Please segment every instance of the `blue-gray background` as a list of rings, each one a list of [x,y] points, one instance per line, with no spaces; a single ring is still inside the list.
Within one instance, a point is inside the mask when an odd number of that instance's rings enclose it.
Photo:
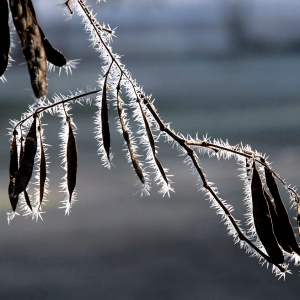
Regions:
[[[79,167],[77,191],[79,200],[68,217],[63,217],[63,211],[57,209],[62,198],[58,186],[64,173],[60,167],[58,139],[59,121],[56,117],[46,117],[45,135],[50,147],[50,193],[43,222],[36,223],[18,216],[8,227],[5,213],[10,210],[7,197],[9,146],[7,131],[8,119],[19,119],[21,114],[33,100],[26,69],[16,34],[12,56],[16,61],[6,74],[7,83],[0,83],[1,118],[1,166],[0,299],[236,299],[299,299],[299,271],[291,265],[293,275],[288,275],[286,281],[276,279],[266,267],[260,267],[257,260],[249,258],[227,235],[225,228],[202,194],[197,192],[196,179],[174,150],[164,144],[160,145],[159,158],[172,175],[176,192],[169,198],[158,195],[155,185],[149,198],[140,198],[134,185],[136,177],[124,158],[121,136],[113,132],[114,168],[108,171],[101,166],[100,158],[96,154],[97,147],[93,132],[94,107],[74,108],[74,120],[78,128]],[[299,185],[299,177],[300,45],[300,2],[295,0],[259,1],[231,1],[227,0],[193,1],[157,1],[109,0],[96,5],[94,1],[89,1],[97,12],[100,22],[109,23],[112,28],[118,27],[113,44],[114,51],[125,56],[121,59],[148,94],[152,93],[161,116],[177,131],[226,139],[233,145],[241,141],[269,155],[275,170],[292,185]],[[65,94],[78,88],[95,87],[102,63],[90,46],[78,16],[66,22],[57,6],[63,1],[46,1],[34,0],[39,22],[51,42],[71,59],[81,58],[81,63],[72,76],[49,74],[49,96],[56,92]],[[235,206],[234,217],[243,219],[243,184],[238,178],[237,166],[234,161],[220,162],[202,157],[201,162],[207,177],[218,186],[222,197]],[[114,129],[116,113],[112,111],[110,121]],[[284,195],[288,207],[288,198]]]

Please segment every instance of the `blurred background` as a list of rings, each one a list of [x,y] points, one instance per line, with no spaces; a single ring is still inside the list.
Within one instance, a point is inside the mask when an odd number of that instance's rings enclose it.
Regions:
[[[121,136],[112,132],[113,169],[102,168],[94,136],[93,118],[96,110],[94,106],[74,107],[73,116],[78,129],[77,137],[79,156],[78,182],[77,186],[78,200],[68,218],[58,208],[63,197],[58,187],[64,172],[60,166],[58,135],[60,123],[56,117],[46,116],[44,130],[50,158],[50,193],[43,222],[36,223],[19,216],[8,226],[5,213],[11,211],[7,195],[9,152],[8,119],[19,119],[21,115],[34,100],[17,36],[14,33],[13,65],[5,74],[7,83],[0,82],[1,159],[0,164],[1,225],[0,240],[0,299],[135,299],[148,300],[185,299],[299,299],[299,270],[290,264],[292,274],[279,282],[266,267],[260,267],[257,260],[249,257],[227,235],[226,229],[201,193],[197,192],[196,180],[175,150],[164,143],[160,144],[158,155],[162,163],[173,176],[175,193],[169,198],[160,196],[154,183],[150,197],[140,198],[135,185],[136,176],[125,160]],[[296,0],[250,0],[246,1],[214,0],[161,0],[157,1],[111,0],[98,4],[89,0],[99,19],[117,30],[112,46],[115,52],[123,55],[122,60],[148,95],[152,93],[157,108],[164,121],[169,122],[174,130],[186,134],[228,139],[231,145],[242,142],[268,155],[274,169],[292,185],[299,185],[300,150],[299,146],[300,76],[300,2]],[[70,21],[60,6],[61,0],[44,1],[34,0],[34,4],[39,22],[50,42],[70,59],[81,59],[80,64],[71,76],[55,73],[49,74],[49,98],[55,93],[66,94],[79,88],[96,87],[102,64],[92,48],[79,18],[75,15]],[[222,197],[235,206],[234,217],[243,220],[243,184],[239,178],[235,161],[219,161],[201,156],[202,166],[209,180],[216,183]],[[116,112],[110,110],[110,124],[114,131]],[[288,196],[283,192],[284,201],[289,208]],[[291,219],[296,215],[292,210]]]

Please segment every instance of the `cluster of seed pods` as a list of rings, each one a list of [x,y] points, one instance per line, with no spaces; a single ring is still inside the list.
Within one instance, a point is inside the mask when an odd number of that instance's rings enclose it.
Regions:
[[[252,207],[254,224],[256,232],[260,240],[271,260],[275,264],[283,264],[285,261],[282,249],[288,253],[300,255],[300,249],[298,244],[285,207],[281,198],[278,187],[271,171],[265,167],[264,169],[266,185],[271,195],[270,196],[262,182],[261,176],[257,169],[255,160],[254,159],[252,167],[251,196],[252,194]],[[261,163],[266,164],[265,159],[261,158]]]
[[[9,7],[7,0],[2,0],[0,3],[0,65],[0,77],[4,74],[9,62],[10,39],[9,18],[9,8],[11,12],[13,22],[20,39],[24,56],[26,60],[31,81],[32,88],[36,97],[39,98],[47,94],[48,89],[47,82],[47,61],[56,66],[61,67],[67,63],[66,57],[58,50],[51,45],[38,23],[33,4],[31,0],[9,0]]]
[[[10,164],[9,168],[10,178],[8,189],[8,192],[13,214],[16,214],[16,211],[19,200],[19,195],[23,193],[27,205],[33,216],[37,216],[42,209],[41,206],[43,201],[47,174],[47,166],[45,153],[43,143],[41,123],[37,123],[38,115],[34,113],[32,122],[25,139],[22,137],[18,138],[17,130],[14,130],[12,142],[10,148]],[[77,166],[77,147],[75,138],[71,124],[71,120],[69,116],[66,116],[66,121],[68,124],[68,136],[66,148],[67,176],[67,185],[69,196],[69,201],[71,204],[72,195],[76,186]],[[37,154],[37,147],[38,139],[39,141],[39,154],[40,156],[37,161],[39,162],[39,201],[34,208],[31,202],[27,191],[28,185],[31,179],[35,163],[35,159]],[[39,139],[37,138],[37,134],[39,134]]]

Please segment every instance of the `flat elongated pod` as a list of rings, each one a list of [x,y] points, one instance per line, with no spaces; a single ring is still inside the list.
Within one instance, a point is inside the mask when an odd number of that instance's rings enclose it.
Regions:
[[[68,122],[69,133],[68,137],[67,146],[67,183],[69,195],[69,201],[71,204],[72,195],[76,185],[77,172],[78,162],[78,156],[76,142],[73,132],[71,124],[71,120],[68,118],[67,122]]]
[[[287,251],[282,244],[287,245],[294,251],[300,255],[300,249],[298,244],[291,224],[289,218],[287,211],[281,198],[279,190],[274,177],[271,171],[265,167],[265,173],[266,183],[269,190],[274,200],[277,216],[278,214],[278,237],[276,231],[275,233],[278,241],[281,246]]]
[[[110,159],[109,155],[110,147],[110,134],[108,117],[108,113],[107,96],[106,90],[107,82],[107,77],[106,75],[104,82],[102,91],[102,95],[101,114],[101,129],[103,144],[107,156],[108,162]]]
[[[38,126],[38,128],[40,139],[40,157],[39,176],[39,181],[40,185],[39,190],[40,188],[40,193],[39,206],[41,206],[43,200],[44,194],[45,185],[46,177],[46,161],[44,149],[43,145],[42,134],[41,130],[42,132],[41,126]]]
[[[47,58],[48,61],[56,66],[61,67],[66,64],[67,60],[65,56],[58,50],[53,47],[45,36],[45,35],[43,31],[39,25],[39,27],[41,38],[43,43]],[[34,7],[31,0],[27,0],[27,3],[30,10],[37,24],[38,24],[35,12]]]
[[[39,98],[43,96],[47,93],[47,84],[46,77],[47,69],[46,54],[41,36],[39,27],[36,20],[35,15],[31,1],[10,0],[10,5],[13,21],[21,41],[23,53],[26,59],[31,81],[32,88],[36,97]]]
[[[266,250],[271,259],[275,264],[279,264],[284,263],[284,257],[282,252],[279,246],[273,231],[273,227],[268,205],[264,193],[263,187],[260,176],[257,170],[254,161],[253,166],[253,172],[251,186],[252,199],[253,213],[254,223],[257,234],[262,244]]]
[[[289,244],[288,236],[285,231],[283,225],[282,227],[282,222],[278,214],[277,213],[275,204],[271,199],[271,198],[265,189],[264,190],[264,194],[268,204],[269,209],[273,227],[273,231],[278,243],[286,252],[293,253],[293,251]]]
[[[8,193],[10,201],[12,208],[13,211],[15,211],[18,203],[18,196],[13,197],[15,196],[13,194],[15,183],[16,174],[18,170],[18,157],[16,139],[16,132],[14,132],[13,140],[11,145],[10,148],[10,164],[9,168],[10,174],[10,180],[8,189]]]
[[[1,0],[0,3],[0,77],[3,75],[7,67],[8,63],[9,52],[10,46],[10,34],[8,22],[9,13],[8,8],[8,4],[6,0]]]
[[[44,47],[46,53],[47,61],[58,67],[60,67],[64,66],[67,62],[67,60],[65,56],[57,49],[52,46],[49,41],[45,36],[43,32],[40,27],[40,30]]]
[[[142,115],[146,130],[148,139],[150,144],[151,148],[154,158],[156,164],[158,168],[161,175],[166,183],[167,184],[169,184],[168,180],[162,165],[161,164],[157,157],[155,149],[155,143],[151,128],[150,127],[147,117],[144,112],[140,103],[139,102],[141,113],[142,111]]]
[[[23,192],[25,201],[30,210],[33,211],[32,206],[30,202],[30,199],[28,194],[26,190],[26,188]],[[20,163],[21,163],[21,159],[23,155],[23,139],[21,136],[20,147],[19,162]]]
[[[117,91],[117,107],[119,118],[121,125],[123,136],[124,139],[127,145],[127,146],[130,156],[132,164],[137,175],[142,183],[143,184],[145,184],[145,178],[140,164],[132,145],[130,140],[128,131],[123,115],[122,101],[120,97],[120,89],[118,86]]]
[[[14,193],[15,196],[18,195],[25,190],[31,178],[34,165],[34,160],[37,148],[36,124],[36,118],[34,115],[34,119],[33,121],[30,129],[26,137],[24,150],[23,155],[21,159],[20,164],[18,171],[16,175]]]
[[[23,194],[24,192],[24,195],[25,201],[30,210],[33,211],[31,203],[30,204],[30,199],[28,194],[26,190],[24,190]]]

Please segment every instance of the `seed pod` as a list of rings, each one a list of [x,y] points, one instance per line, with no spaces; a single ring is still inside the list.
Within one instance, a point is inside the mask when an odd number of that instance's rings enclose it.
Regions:
[[[146,130],[148,139],[150,144],[153,155],[155,156],[156,152],[155,151],[155,144],[154,139],[151,128],[150,127],[148,120],[144,112],[140,103],[139,104],[142,115]]]
[[[278,187],[272,173],[269,169],[265,167],[265,171],[266,183],[270,192],[271,192],[275,205],[278,218],[278,227],[276,231],[275,229],[275,234],[279,243],[285,251],[290,253],[293,251],[300,255],[300,249],[298,244],[291,224],[289,218],[288,214],[280,195]],[[262,160],[264,163],[266,161]],[[287,250],[290,248],[290,251]]]
[[[151,148],[154,158],[156,164],[158,168],[161,175],[165,181],[167,185],[169,184],[168,181],[167,177],[163,168],[163,167],[157,157],[155,149],[155,143],[151,128],[150,127],[147,117],[144,112],[140,103],[139,104],[140,108],[145,126],[147,134],[147,135]]]
[[[26,188],[23,192],[24,194],[24,198],[26,202],[27,205],[31,211],[33,211],[30,201],[29,195],[28,194],[26,190]],[[19,160],[19,164],[21,163],[21,159],[23,156],[23,139],[21,136],[20,143],[20,149]]]
[[[37,148],[36,125],[36,116],[33,116],[34,120],[33,121],[30,129],[26,137],[25,143],[25,147],[23,155],[21,159],[20,166],[16,175],[14,194],[15,196],[19,194],[25,190],[31,178],[34,164],[34,160]]]
[[[293,253],[293,251],[289,244],[286,233],[282,225],[282,222],[276,210],[276,208],[275,204],[271,199],[271,198],[264,188],[264,194],[268,204],[269,209],[273,227],[273,231],[278,243],[285,251],[289,253]]]
[[[168,184],[168,180],[163,168],[163,167],[158,159],[156,155],[155,156],[155,162],[162,176],[167,184]]]
[[[13,211],[15,211],[17,206],[18,200],[18,196],[15,196],[14,198],[13,193],[15,184],[15,180],[16,174],[18,170],[18,157],[16,139],[16,134],[18,134],[14,131],[13,135],[14,134],[12,143],[10,149],[10,164],[9,168],[10,172],[10,180],[8,189],[8,193],[10,201],[12,208]]]
[[[43,43],[47,58],[47,61],[58,67],[60,67],[64,66],[67,62],[67,60],[65,56],[58,50],[51,45],[49,41],[45,36],[43,32],[40,27],[40,30]]]
[[[61,67],[66,64],[67,61],[65,56],[58,50],[53,47],[45,36],[44,32],[43,31],[39,25],[39,29],[41,37],[43,43],[47,58],[48,61],[56,66]],[[27,3],[30,10],[37,24],[38,24],[35,12],[34,7],[31,0],[27,0]]]
[[[102,95],[101,114],[101,128],[102,134],[103,146],[105,150],[107,157],[108,161],[110,161],[109,153],[110,149],[110,134],[109,127],[108,114],[107,95],[106,91],[107,79],[108,76],[105,77],[103,88],[102,91]]]
[[[78,164],[77,160],[77,150],[76,141],[73,132],[70,118],[68,117],[67,119],[69,131],[69,134],[67,144],[67,183],[69,195],[69,203],[71,203],[72,195],[76,185],[77,168]]]
[[[137,175],[142,183],[143,184],[145,184],[145,180],[142,169],[135,153],[132,146],[129,136],[128,130],[123,116],[123,112],[122,103],[121,101],[119,87],[117,89],[117,108],[120,121],[124,139],[127,145],[128,149],[131,159],[132,164]]]
[[[21,41],[23,53],[27,62],[27,64],[31,80],[31,84],[36,97],[39,98],[43,96],[47,93],[47,87],[46,74],[47,70],[46,55],[41,36],[38,24],[35,17],[35,13],[31,1],[10,0],[10,5],[13,21]]]
[[[23,194],[24,192],[24,197],[27,205],[31,211],[33,211],[30,201],[29,195],[28,194],[26,190],[24,190]]]
[[[265,248],[273,263],[278,264],[284,263],[284,257],[282,252],[278,244],[275,236],[273,230],[272,222],[267,201],[264,194],[263,187],[260,176],[256,168],[254,160],[253,165],[253,172],[251,186],[252,199],[253,211],[254,224],[256,229],[257,234],[262,244]]]
[[[40,159],[39,174],[40,192],[39,207],[41,206],[44,195],[44,191],[46,178],[46,162],[44,149],[43,145],[42,134],[42,130],[40,125],[39,124],[38,128],[40,139]]]
[[[9,13],[8,8],[8,4],[6,0],[2,1],[0,1],[0,77],[3,75],[7,67],[8,63],[9,52],[10,46],[10,34],[8,22]]]

